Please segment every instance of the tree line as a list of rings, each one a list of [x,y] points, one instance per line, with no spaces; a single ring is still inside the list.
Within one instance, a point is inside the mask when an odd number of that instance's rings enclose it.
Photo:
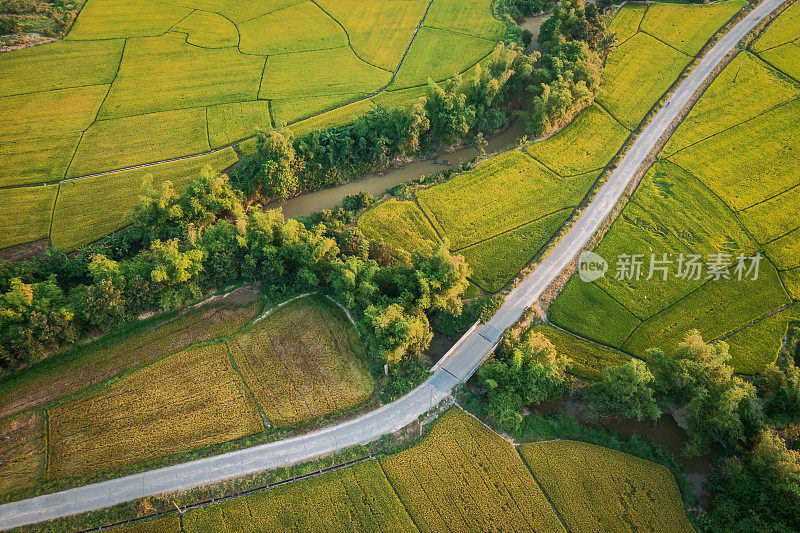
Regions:
[[[253,201],[284,200],[298,193],[332,186],[376,170],[386,169],[395,160],[411,156],[429,154],[441,149],[466,144],[483,145],[485,137],[503,127],[512,115],[519,115],[525,122],[528,135],[538,137],[562,125],[579,110],[593,101],[600,84],[602,68],[601,54],[614,42],[605,36],[598,10],[593,3],[585,6],[583,0],[566,0],[554,8],[553,14],[543,25],[539,40],[543,52],[527,54],[515,43],[500,43],[488,59],[466,78],[458,75],[441,83],[429,81],[425,95],[408,108],[389,109],[377,107],[366,112],[351,124],[314,131],[296,138],[287,130],[259,134],[255,154],[247,158],[231,173],[231,183]]]
[[[127,233],[107,238],[102,244],[85,248],[71,256],[55,250],[34,261],[19,263],[0,262],[0,371],[7,375],[96,330],[109,331],[149,309],[171,310],[180,308],[186,300],[199,298],[210,290],[242,282],[256,282],[273,301],[307,291],[325,291],[348,308],[356,318],[376,377],[384,374],[384,364],[391,366],[390,377],[408,381],[403,387],[393,383],[395,395],[411,385],[408,375],[421,376],[417,357],[427,348],[432,336],[427,315],[441,309],[458,315],[469,269],[461,256],[451,256],[445,243],[429,243],[411,254],[368,239],[356,228],[347,226],[344,208],[327,217],[327,221],[286,219],[280,211],[246,207],[240,192],[232,188],[226,175],[217,175],[206,169],[178,194],[169,181],[157,188],[146,182],[138,205],[128,215],[132,226]],[[345,201],[350,208],[358,208],[369,200],[363,195]]]

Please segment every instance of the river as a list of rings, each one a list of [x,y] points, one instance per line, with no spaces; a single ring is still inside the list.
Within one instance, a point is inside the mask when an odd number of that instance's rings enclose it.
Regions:
[[[412,162],[383,172],[371,174],[333,187],[302,194],[282,203],[274,202],[267,205],[266,209],[282,208],[286,217],[291,218],[305,216],[327,209],[332,209],[338,206],[345,196],[365,191],[379,198],[390,188],[442,170],[448,165],[455,166],[470,160],[480,154],[475,147],[465,147],[449,153],[442,154],[432,159]],[[512,147],[523,134],[523,120],[516,119],[506,130],[489,140],[484,148],[487,153],[500,152]]]

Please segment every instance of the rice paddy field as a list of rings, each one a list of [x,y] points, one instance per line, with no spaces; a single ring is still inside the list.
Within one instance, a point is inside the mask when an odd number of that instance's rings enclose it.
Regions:
[[[271,0],[263,3],[237,0],[170,2],[119,0],[88,0],[69,33],[61,41],[0,54],[0,118],[5,126],[0,138],[0,194],[15,197],[14,209],[3,213],[0,249],[48,238],[53,246],[71,251],[125,225],[122,215],[135,203],[141,180],[140,165],[159,163],[147,169],[180,182],[211,158],[215,171],[223,171],[238,159],[230,146],[260,130],[290,124],[296,136],[325,126],[345,124],[375,104],[370,97],[386,95],[381,101],[404,106],[420,93],[401,89],[424,86],[429,78],[439,81],[466,71],[486,57],[505,33],[505,24],[492,17],[490,0],[405,0],[401,2],[390,0]],[[97,198],[107,200],[109,210],[97,207]],[[179,165],[164,162],[181,157]]]
[[[247,496],[134,525],[115,530],[129,532],[284,531],[393,531],[402,532],[435,531],[584,531],[619,530],[622,523],[631,531],[691,531],[674,478],[664,467],[626,454],[580,442],[552,441],[529,444],[516,448],[467,413],[453,407],[439,418],[422,441],[408,449],[383,458],[362,462],[352,467],[301,480]],[[602,483],[602,490],[590,494],[583,488],[591,483]]]
[[[180,316],[142,326],[53,357],[4,382],[0,391],[0,434],[5,437],[0,444],[1,493],[68,478],[81,477],[261,433],[269,423],[284,425],[319,417],[362,403],[371,396],[374,386],[366,365],[358,334],[342,310],[329,299],[312,295],[291,301],[256,322],[263,303],[257,293],[240,288],[224,298]]]
[[[601,92],[596,102],[580,112],[569,124],[551,136],[485,160],[476,167],[445,182],[416,192],[415,198],[425,217],[421,217],[413,203],[393,201],[380,204],[362,216],[358,226],[369,236],[399,245],[417,242],[424,235],[431,235],[431,224],[438,235],[449,240],[451,251],[464,255],[472,270],[471,281],[487,292],[499,291],[515,277],[558,232],[585,198],[634,129],[712,35],[745,4],[741,0],[729,0],[708,6],[694,6],[671,4],[627,4],[617,13],[610,26],[622,43],[607,59]],[[599,342],[613,339],[617,348],[641,320],[633,313],[624,327],[588,337]],[[781,79],[773,82],[793,94],[794,87]],[[742,78],[763,76],[749,67]],[[773,106],[785,101],[788,97],[773,99]],[[586,322],[581,331],[597,329]],[[675,40],[673,44],[661,42],[660,37]],[[656,37],[644,31],[644,21]],[[686,52],[674,47],[679,44]]]
[[[747,50],[740,52],[714,81],[667,144],[658,163],[654,165],[595,251],[611,262],[622,253],[643,253],[645,274],[640,280],[617,279],[612,266],[606,277],[590,284],[573,277],[550,307],[549,316],[553,323],[575,334],[641,358],[648,347],[659,346],[669,353],[689,329],[698,329],[706,340],[723,340],[729,343],[733,367],[740,373],[758,374],[774,361],[789,324],[797,320],[798,274],[800,243],[800,220],[795,209],[800,196],[800,179],[796,171],[800,160],[799,83],[763,56],[765,51],[800,38],[796,4],[782,13]],[[728,279],[710,280],[707,274],[698,279],[645,279],[651,254],[671,253],[674,261],[678,254],[729,254]],[[734,268],[739,254],[749,257],[761,255],[757,280],[751,275],[740,282]]]
[[[616,530],[694,532],[686,516],[678,487],[671,473],[663,466],[617,451],[587,443],[563,440],[525,444],[518,451],[570,531],[609,531]]]

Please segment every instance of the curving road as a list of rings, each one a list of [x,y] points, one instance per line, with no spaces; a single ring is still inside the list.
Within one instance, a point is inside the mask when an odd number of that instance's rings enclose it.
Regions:
[[[723,59],[755,25],[781,4],[784,0],[765,0],[724,36],[687,77],[646,127],[574,226],[541,263],[507,298],[504,305],[487,324],[471,328],[434,368],[432,376],[423,384],[399,400],[352,420],[301,436],[233,452],[11,503],[0,505],[0,528],[5,529],[95,510],[141,497],[181,490],[230,478],[295,464],[357,444],[366,444],[411,423],[437,403],[449,396],[453,387],[469,377],[495,346],[502,331],[515,322],[522,313],[576,256],[609,214],[660,137],[677,118],[681,110]]]

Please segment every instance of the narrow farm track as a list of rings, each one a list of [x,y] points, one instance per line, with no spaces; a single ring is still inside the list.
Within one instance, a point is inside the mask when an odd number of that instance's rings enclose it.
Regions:
[[[682,110],[725,57],[750,30],[781,4],[784,0],[765,0],[721,38],[687,77],[645,128],[577,222],[533,272],[509,294],[503,306],[487,324],[473,326],[434,367],[433,375],[423,384],[399,400],[352,420],[293,438],[51,494],[11,503],[0,505],[0,528],[5,529],[95,510],[141,497],[181,490],[230,478],[295,464],[354,445],[371,442],[412,422],[450,394],[455,386],[469,377],[496,345],[502,331],[515,322],[521,314],[571,262],[602,224],[662,136],[678,118]]]

